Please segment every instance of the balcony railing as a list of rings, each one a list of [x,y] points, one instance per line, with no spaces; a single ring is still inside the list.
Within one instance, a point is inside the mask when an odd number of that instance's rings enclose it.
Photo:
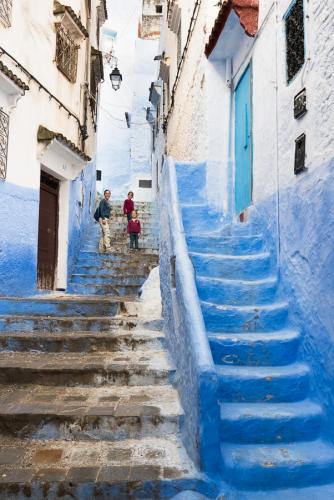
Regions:
[[[7,156],[8,146],[9,124],[9,116],[0,108],[0,179],[5,179],[7,171]]]

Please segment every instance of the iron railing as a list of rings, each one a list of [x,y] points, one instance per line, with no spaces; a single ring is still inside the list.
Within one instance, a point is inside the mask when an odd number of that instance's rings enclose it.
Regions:
[[[9,116],[0,108],[0,179],[5,179],[7,171],[7,157],[8,147],[9,125]]]
[[[69,33],[63,26],[59,26],[57,30],[56,45],[56,63],[59,70],[73,83],[75,83],[77,75],[78,51],[78,46],[71,37]]]
[[[12,4],[12,0],[0,0],[0,23],[5,27],[10,27],[11,25],[11,20]]]

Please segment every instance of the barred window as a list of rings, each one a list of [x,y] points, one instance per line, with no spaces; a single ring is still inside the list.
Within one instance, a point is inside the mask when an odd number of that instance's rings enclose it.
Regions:
[[[12,0],[0,0],[0,23],[5,27],[10,27],[11,25],[11,18],[12,4]]]
[[[77,74],[78,50],[79,46],[75,44],[69,33],[63,26],[59,26],[57,30],[56,39],[56,63],[59,70],[73,83],[75,83]]]
[[[9,124],[9,116],[0,108],[0,179],[5,179],[7,170],[7,156],[8,146]]]
[[[287,81],[290,83],[302,67],[305,60],[305,50],[304,27],[304,13],[303,0],[296,0],[288,12],[285,18],[286,32],[286,46],[287,68]]]

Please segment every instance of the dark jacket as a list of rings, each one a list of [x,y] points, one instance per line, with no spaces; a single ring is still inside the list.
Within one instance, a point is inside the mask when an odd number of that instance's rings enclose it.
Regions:
[[[100,218],[104,219],[105,218],[109,218],[110,216],[111,208],[105,199],[102,199],[99,205],[99,214]]]
[[[141,232],[141,225],[139,220],[138,219],[136,220],[130,220],[128,223],[128,233],[137,233],[137,234]]]
[[[123,209],[123,213],[126,214],[131,213],[134,209],[134,203],[132,199],[126,199],[124,202]]]

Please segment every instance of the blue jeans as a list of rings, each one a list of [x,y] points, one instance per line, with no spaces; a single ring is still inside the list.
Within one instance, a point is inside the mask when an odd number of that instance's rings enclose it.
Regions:
[[[129,222],[132,218],[132,216],[131,212],[129,213],[127,213],[127,219]]]
[[[130,248],[132,249],[134,245],[136,250],[137,248],[138,250],[138,233],[131,232],[130,235]]]

